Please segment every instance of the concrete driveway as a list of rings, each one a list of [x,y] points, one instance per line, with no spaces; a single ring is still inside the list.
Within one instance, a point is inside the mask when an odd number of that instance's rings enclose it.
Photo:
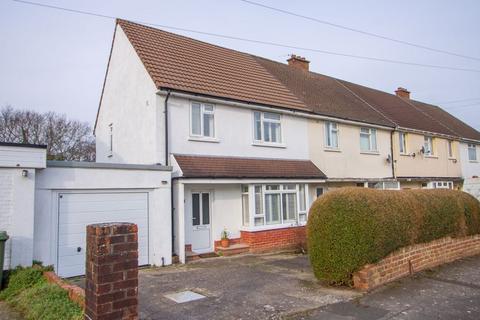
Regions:
[[[359,296],[359,293],[345,289],[328,288],[320,285],[314,278],[309,265],[307,255],[277,254],[275,255],[253,255],[207,259],[185,265],[154,269],[144,269],[140,273],[139,295],[141,319],[277,319],[283,316],[317,308],[330,304],[348,300]],[[181,303],[177,303],[165,296],[189,290],[206,297],[199,300]]]

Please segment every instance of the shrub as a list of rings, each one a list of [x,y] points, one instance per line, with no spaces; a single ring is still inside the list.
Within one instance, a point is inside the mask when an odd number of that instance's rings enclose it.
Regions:
[[[359,188],[342,188],[324,195],[315,201],[310,210],[307,228],[308,247],[311,264],[316,277],[331,284],[342,284],[351,285],[353,273],[366,264],[375,263],[392,252],[402,247],[414,244],[427,242],[447,236],[458,237],[480,233],[480,203],[472,196],[461,191],[445,190],[414,190],[388,191]]]
[[[43,319],[47,320],[62,319],[78,320],[83,319],[83,311],[78,305],[70,300],[66,291],[54,284],[49,284],[43,276],[43,272],[50,269],[39,267],[24,268],[18,267],[10,273],[7,288],[0,293],[0,299],[4,300],[15,309],[23,314],[26,319]]]

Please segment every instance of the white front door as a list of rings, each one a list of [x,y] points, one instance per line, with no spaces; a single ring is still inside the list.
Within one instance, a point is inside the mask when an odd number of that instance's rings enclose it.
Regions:
[[[192,192],[191,198],[192,202],[192,219],[191,223],[192,227],[191,239],[193,252],[200,253],[212,252],[211,229],[211,194],[208,192]]]

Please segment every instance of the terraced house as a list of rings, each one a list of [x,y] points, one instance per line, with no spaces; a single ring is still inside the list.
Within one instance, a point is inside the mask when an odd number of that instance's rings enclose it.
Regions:
[[[394,95],[309,71],[309,61],[293,54],[286,64],[228,49],[149,27],[118,19],[116,26],[109,62],[95,128],[98,162],[171,165],[174,169],[172,188],[173,250],[183,262],[189,257],[224,249],[219,244],[224,230],[234,244],[230,250],[241,251],[259,251],[289,247],[302,243],[309,206],[319,196],[335,188],[350,186],[390,189],[411,188],[461,188],[464,180],[475,187],[480,171],[477,153],[480,133],[438,107],[412,100],[407,89],[399,88]]]

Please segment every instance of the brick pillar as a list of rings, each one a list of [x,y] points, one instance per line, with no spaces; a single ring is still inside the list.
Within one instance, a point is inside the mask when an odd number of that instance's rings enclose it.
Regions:
[[[85,320],[138,319],[138,242],[137,225],[130,223],[105,223],[99,224],[87,225],[86,277],[85,298]]]

